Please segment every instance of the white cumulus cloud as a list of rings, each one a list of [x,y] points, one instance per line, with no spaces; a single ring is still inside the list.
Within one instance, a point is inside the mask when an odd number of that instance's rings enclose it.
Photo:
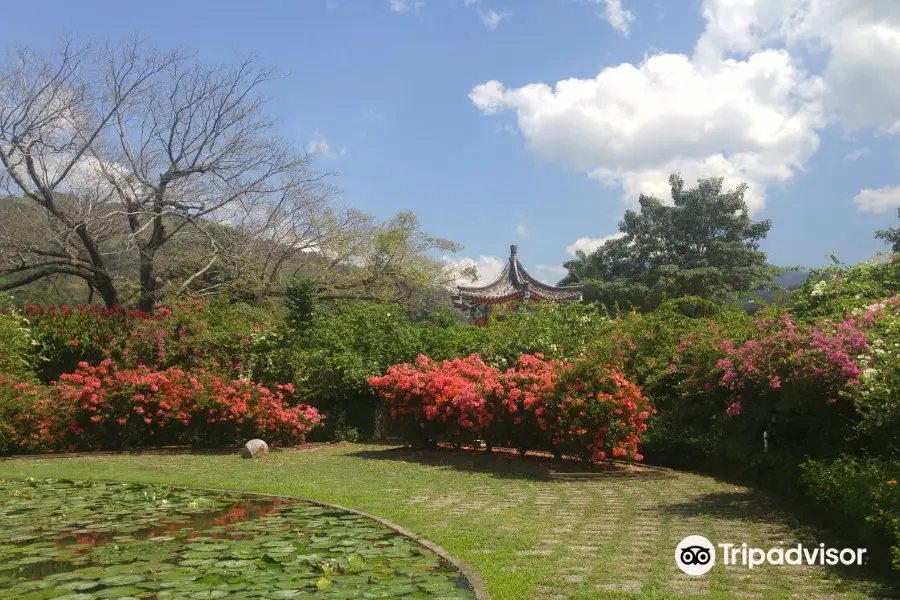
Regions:
[[[886,212],[900,207],[900,186],[895,186],[876,189],[864,189],[857,194],[853,199],[854,204],[862,211],[879,213]]]
[[[824,97],[830,118],[840,122],[850,129],[871,126],[893,133],[900,132],[900,2],[880,0],[703,0],[703,13],[707,20],[707,27],[697,46],[697,56],[714,59],[726,52],[755,52],[767,44],[782,43],[792,51],[805,50],[822,54],[827,60],[822,76],[827,92]]]
[[[743,61],[724,60],[710,66],[700,66],[683,54],[658,54],[637,65],[623,64],[602,70],[594,79],[566,79],[551,86],[539,82],[508,90],[500,81],[490,81],[473,88],[469,98],[485,115],[513,109],[529,148],[541,158],[584,173],[606,184],[622,186],[626,199],[634,203],[641,192],[667,195],[669,174],[680,171],[688,182],[702,176],[723,176],[730,188],[745,180],[752,186],[747,199],[752,208],[763,207],[765,184],[789,179],[819,147],[815,128],[822,125],[821,107],[815,96],[819,82],[796,68],[787,52],[768,49]]]
[[[457,280],[458,285],[470,286],[484,285],[494,280],[500,273],[503,268],[506,264],[507,260],[491,255],[482,255],[475,258],[469,257],[464,257],[456,259],[445,256],[443,258],[444,262],[451,268],[459,272],[469,267],[475,267],[479,276],[475,282],[461,278]]]
[[[722,176],[730,189],[745,181],[751,185],[745,198],[754,212],[765,205],[766,188],[790,180],[819,148],[818,130],[837,122],[846,129],[873,128],[885,134],[900,134],[900,1],[868,0],[702,0],[701,11],[706,23],[692,55],[661,53],[646,57],[642,62],[604,68],[594,78],[561,80],[554,84],[536,83],[510,88],[493,79],[471,89],[470,99],[483,114],[512,113],[528,148],[539,158],[584,173],[606,185],[620,186],[625,200],[634,203],[641,192],[668,198],[668,175],[677,171],[691,184],[697,177]],[[608,14],[625,11],[620,2],[605,1]],[[800,64],[823,65],[819,72],[806,72]],[[861,157],[864,153],[847,155],[848,161]],[[805,60],[809,54],[822,60]],[[628,17],[617,21],[627,26]]]
[[[573,256],[579,251],[589,254],[610,240],[621,238],[624,235],[621,231],[613,234],[599,238],[582,237],[577,240],[566,248],[566,251]]]

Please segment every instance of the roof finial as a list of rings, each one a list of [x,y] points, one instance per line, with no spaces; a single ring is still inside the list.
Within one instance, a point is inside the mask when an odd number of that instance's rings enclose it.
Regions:
[[[511,245],[510,247],[511,257],[513,257],[517,255],[517,245]]]

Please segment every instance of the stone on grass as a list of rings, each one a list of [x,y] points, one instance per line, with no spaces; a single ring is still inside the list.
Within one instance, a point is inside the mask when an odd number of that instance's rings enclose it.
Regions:
[[[265,456],[269,453],[269,449],[267,445],[263,440],[257,439],[252,439],[245,444],[240,453],[242,457],[247,459],[254,458],[261,458]]]

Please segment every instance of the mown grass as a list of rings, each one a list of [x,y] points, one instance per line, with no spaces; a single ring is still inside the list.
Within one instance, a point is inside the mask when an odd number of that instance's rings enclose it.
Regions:
[[[230,455],[148,455],[62,459],[25,459],[0,462],[0,478],[57,477],[160,483],[293,495],[339,504],[382,516],[440,545],[473,567],[483,578],[494,600],[625,598],[669,599],[674,598],[865,598],[890,596],[888,585],[865,568],[842,570],[825,567],[717,567],[701,579],[684,576],[674,564],[674,547],[686,535],[701,534],[716,542],[745,542],[760,547],[819,542],[816,533],[798,526],[757,492],[696,474],[674,473],[666,477],[608,478],[585,482],[549,481],[544,467],[530,462],[448,452],[416,452],[379,445],[337,445],[303,452],[277,452],[262,460],[247,461]]]

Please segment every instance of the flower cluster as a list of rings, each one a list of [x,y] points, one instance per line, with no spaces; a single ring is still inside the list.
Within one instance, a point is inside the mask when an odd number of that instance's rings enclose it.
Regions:
[[[247,380],[227,380],[202,370],[188,372],[178,368],[154,370],[144,366],[133,369],[121,369],[109,358],[97,365],[81,362],[73,373],[63,374],[58,382],[43,387],[0,379],[0,386],[16,393],[21,400],[15,410],[7,409],[3,416],[0,434],[8,445],[12,439],[21,449],[34,450],[113,448],[178,444],[213,445],[236,443],[252,437],[263,437],[274,443],[300,444],[309,432],[322,421],[315,408],[299,405],[290,407],[287,397],[294,391],[290,385],[278,386],[273,390]]]
[[[485,364],[478,355],[438,363],[420,354],[415,364],[392,365],[384,376],[368,378],[368,382],[379,391],[389,407],[392,420],[403,423],[408,431],[419,430],[426,439],[441,437],[459,442],[468,441],[481,437],[495,418],[495,399],[501,388],[499,373],[496,369]]]
[[[854,311],[854,316],[866,324],[869,330],[869,347],[859,361],[862,371],[859,376],[860,384],[855,398],[856,406],[862,416],[861,426],[879,439],[887,441],[894,447],[900,447],[900,435],[897,430],[900,425],[900,404],[898,392],[900,388],[900,296],[894,296],[872,304],[865,308]]]
[[[466,358],[438,363],[420,355],[414,364],[393,365],[385,375],[368,379],[386,403],[393,421],[401,423],[409,440],[426,442],[448,441],[459,444],[481,439],[493,446],[510,446],[520,451],[543,450],[574,455],[589,461],[603,460],[607,456],[641,458],[637,445],[652,409],[639,388],[631,383],[618,371],[589,358],[572,361],[548,360],[542,354],[522,355],[515,366],[502,372],[484,363],[476,353]]]
[[[543,403],[543,411],[539,418],[539,425],[550,434],[552,447],[558,452],[576,455],[587,461],[600,461],[610,456],[618,458],[630,457],[639,462],[643,458],[638,449],[641,434],[647,430],[647,419],[656,412],[639,387],[629,381],[619,370],[591,359],[580,359],[563,365],[559,380],[553,388],[553,392]]]
[[[66,431],[71,419],[71,411],[59,404],[49,393],[47,387],[32,383],[19,381],[7,375],[0,375],[0,452],[8,453],[23,448],[49,450],[65,447],[67,436]]]
[[[707,359],[716,361],[710,370],[705,370],[697,363],[689,371],[692,376],[688,382],[688,390],[709,389],[714,386],[725,389],[731,399],[725,413],[731,417],[741,414],[744,400],[750,394],[757,396],[774,393],[787,386],[805,393],[811,389],[834,401],[851,387],[859,385],[862,372],[862,359],[869,346],[864,320],[851,317],[841,322],[824,321],[814,326],[796,324],[789,313],[775,317],[756,321],[756,334],[749,339],[737,343],[728,340],[718,343],[718,355]]]

